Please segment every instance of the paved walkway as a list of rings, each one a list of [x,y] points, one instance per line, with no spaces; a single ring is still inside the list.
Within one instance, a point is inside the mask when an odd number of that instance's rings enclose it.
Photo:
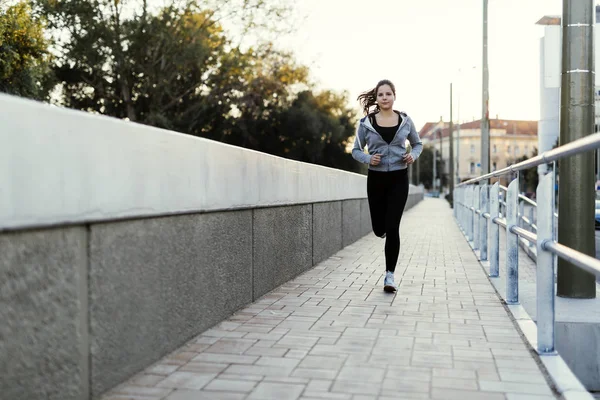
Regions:
[[[314,268],[270,293],[212,329],[203,333],[188,344],[105,396],[103,400],[304,399],[348,399],[352,400],[391,399],[505,399],[510,400],[555,398],[530,349],[526,346],[454,221],[448,204],[442,199],[427,199],[405,214],[401,229],[401,254],[396,273],[399,290],[396,295],[383,293],[382,286],[384,268],[383,240],[370,235],[347,247]]]

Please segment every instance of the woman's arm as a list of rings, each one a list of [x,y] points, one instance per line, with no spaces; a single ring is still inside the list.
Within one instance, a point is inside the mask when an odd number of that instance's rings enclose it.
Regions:
[[[412,148],[411,154],[414,161],[420,156],[423,146],[417,131],[413,122],[409,116],[410,130],[408,138]]]
[[[352,156],[355,160],[366,164],[370,164],[371,160],[371,156],[364,153],[364,149],[366,140],[365,130],[361,128],[359,120],[357,127],[354,144],[352,151]]]

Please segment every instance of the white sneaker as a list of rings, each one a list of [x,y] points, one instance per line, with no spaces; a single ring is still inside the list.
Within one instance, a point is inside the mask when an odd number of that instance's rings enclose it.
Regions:
[[[397,287],[394,281],[394,276],[393,272],[387,271],[386,270],[386,275],[384,281],[384,291],[387,292],[392,293],[397,291]]]

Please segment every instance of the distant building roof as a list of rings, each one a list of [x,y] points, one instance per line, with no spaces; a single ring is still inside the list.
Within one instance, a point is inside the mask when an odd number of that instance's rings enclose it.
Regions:
[[[435,122],[428,122],[420,129],[419,134],[420,138],[421,137],[426,134],[439,123]]]
[[[560,25],[561,23],[561,16],[559,15],[548,15],[543,17],[535,24],[542,25]],[[596,5],[595,7],[596,19],[596,23],[599,23],[600,19],[600,5]]]
[[[539,20],[536,24],[539,25],[560,25],[561,23],[561,16],[545,16]]]
[[[538,121],[509,120],[499,119],[490,119],[490,129],[499,130],[505,130],[505,135],[518,135],[537,136]],[[439,139],[439,133],[440,129],[443,137],[449,136],[449,123],[443,122],[443,129],[438,121],[438,123],[427,122],[418,134],[423,139],[427,139],[432,140]],[[476,120],[474,121],[460,124],[460,130],[479,130],[481,125],[481,120]],[[453,127],[455,132],[458,128],[458,123]]]

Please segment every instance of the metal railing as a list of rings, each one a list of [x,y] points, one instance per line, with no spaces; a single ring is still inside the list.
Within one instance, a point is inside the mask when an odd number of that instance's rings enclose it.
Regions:
[[[499,277],[499,226],[506,228],[506,289],[505,300],[507,304],[518,304],[518,259],[519,237],[536,246],[537,252],[536,270],[537,282],[536,286],[537,322],[537,350],[540,355],[555,354],[555,335],[554,331],[555,311],[555,256],[564,259],[579,267],[600,277],[600,261],[592,257],[560,244],[556,240],[557,215],[555,211],[555,173],[556,161],[570,156],[600,148],[600,132],[554,149],[532,158],[505,168],[464,182],[456,186],[454,192],[455,218],[474,250],[479,250],[480,261],[489,261],[490,265],[489,277]],[[536,191],[536,203],[519,193],[519,171],[549,163],[555,163],[552,171],[541,178]],[[507,188],[503,187],[497,182],[490,186],[485,183],[488,179],[505,175],[517,171],[517,177],[511,181]],[[527,218],[524,210],[525,202],[536,207],[537,219],[533,215],[533,206]]]

